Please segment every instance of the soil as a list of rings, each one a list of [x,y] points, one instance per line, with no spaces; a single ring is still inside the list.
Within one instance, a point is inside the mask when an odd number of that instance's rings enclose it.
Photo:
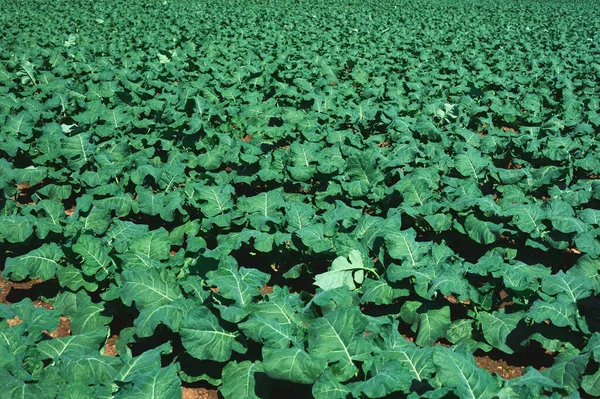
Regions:
[[[69,318],[62,316],[61,317],[57,329],[51,332],[47,333],[47,335],[53,338],[58,338],[67,336],[71,335],[70,320]]]
[[[7,301],[7,297],[11,292],[11,290],[26,290],[30,289],[37,284],[42,283],[42,280],[30,280],[25,282],[19,283],[8,282],[0,275],[0,303],[4,303],[6,304],[11,302]],[[3,271],[0,269],[0,273]]]
[[[209,390],[204,388],[184,387],[182,389],[182,399],[220,399],[220,397],[217,390]]]
[[[491,372],[497,374],[501,377],[505,379],[512,379],[520,376],[523,374],[524,366],[512,366],[500,359],[498,360],[493,359],[486,355],[481,356],[475,356],[475,360],[478,366]]]
[[[116,343],[119,337],[116,335],[112,335],[107,341],[105,345],[104,355],[109,356],[117,356],[116,345]]]

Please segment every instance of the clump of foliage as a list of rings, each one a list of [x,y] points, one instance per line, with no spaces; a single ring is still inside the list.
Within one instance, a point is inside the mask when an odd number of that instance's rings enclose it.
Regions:
[[[0,385],[7,398],[40,398],[174,398],[181,395],[181,381],[216,386],[225,398],[265,398],[286,386],[321,399],[399,397],[522,398],[600,396],[600,264],[599,11],[595,2],[454,1],[247,1],[1,1],[0,6],[0,261],[4,279],[16,282],[41,278],[51,289],[0,307],[0,322]],[[509,381],[476,366],[475,351],[510,357],[526,351],[552,357],[545,370],[527,367],[522,376]],[[62,315],[70,319],[71,335],[51,339]],[[117,334],[116,356],[104,355],[106,340]],[[44,299],[53,309],[36,308],[30,299]]]

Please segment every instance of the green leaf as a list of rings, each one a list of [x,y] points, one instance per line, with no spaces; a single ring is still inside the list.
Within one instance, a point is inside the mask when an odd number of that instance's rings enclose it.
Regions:
[[[137,310],[142,310],[149,306],[155,306],[169,304],[181,297],[181,292],[179,286],[176,282],[176,278],[173,273],[165,269],[158,270],[154,269],[137,269],[125,270],[121,275],[121,280],[122,284],[121,297],[124,304],[130,306],[134,300]]]
[[[314,218],[315,211],[313,207],[307,204],[294,202],[287,205],[285,210],[287,225],[287,232],[293,232],[299,230],[314,223],[313,216]]]
[[[312,393],[315,399],[346,399],[351,392],[346,386],[337,381],[333,372],[330,368],[326,368],[314,384],[312,388]]]
[[[63,140],[63,153],[69,161],[72,168],[77,169],[81,169],[88,163],[92,161],[96,148],[94,144],[90,143],[91,139],[91,132],[85,132],[67,138]]]
[[[31,217],[25,216],[5,216],[0,218],[0,224],[2,228],[0,236],[11,243],[18,243],[23,242],[33,234],[33,229],[34,221]]]
[[[231,357],[232,351],[240,353],[246,353],[246,348],[237,340],[238,332],[230,332],[221,327],[216,316],[204,307],[197,307],[188,312],[183,322],[180,332],[182,344],[188,353],[195,358],[201,360],[213,360],[219,362],[227,362]]]
[[[316,355],[309,354],[301,349],[296,347],[284,349],[275,349],[264,347],[262,352],[265,371],[269,377],[301,384],[313,384],[321,374],[327,368],[327,363],[324,358]]]
[[[450,229],[452,225],[452,215],[448,214],[437,214],[425,216],[425,219],[429,225],[433,228],[434,231],[438,232],[445,231]]]
[[[588,278],[581,276],[566,275],[563,271],[559,271],[557,274],[546,276],[542,279],[542,290],[549,295],[555,295],[557,299],[561,299],[568,303],[575,303],[579,300],[588,297],[592,294],[592,283]]]
[[[120,339],[117,343],[117,351],[121,357],[125,360],[124,364],[115,378],[116,381],[125,382],[131,382],[136,376],[153,372],[161,367],[161,354],[169,354],[173,351],[170,343],[165,343],[152,349],[147,350],[136,357],[131,357],[131,354],[126,351],[119,351],[118,344],[127,345],[128,339],[126,330],[122,331]]]
[[[496,224],[491,222],[479,220],[474,215],[469,215],[465,221],[465,229],[471,239],[480,244],[490,244],[496,241],[500,235],[500,231],[502,227],[502,224]]]
[[[264,399],[269,397],[270,391],[269,381],[264,377],[266,377],[264,365],[259,361],[256,362],[244,361],[239,363],[235,362],[228,363],[223,369],[223,382],[219,390],[225,399],[235,399],[239,398],[256,399]]]
[[[109,227],[111,223],[110,211],[106,209],[97,206],[93,206],[90,210],[87,216],[83,216],[79,218],[81,220],[82,224],[81,228],[82,232],[91,231],[96,234],[101,235],[105,233]],[[117,221],[114,223],[118,223],[121,221]]]
[[[63,205],[60,201],[52,200],[41,200],[36,205],[36,210],[39,216],[36,221],[36,228],[37,236],[42,239],[46,238],[49,232],[62,233],[63,228],[61,223],[65,218],[64,209]]]
[[[364,336],[364,330],[368,323],[366,319],[358,309],[354,307],[336,308],[323,317],[317,318],[309,324],[309,352],[324,359],[329,363],[337,362],[333,367],[337,378],[342,382],[350,378],[358,371],[353,360],[365,361],[371,351],[371,345]]]
[[[270,276],[256,269],[249,269],[242,267],[238,268],[237,263],[233,258],[226,258],[226,260],[220,263],[218,269],[207,274],[208,280],[208,284],[219,288],[219,294],[226,298],[235,300],[239,306],[244,307],[252,303],[252,299],[260,295],[260,290],[269,280]]]
[[[114,379],[122,365],[122,359],[116,357],[102,356],[99,354],[89,354],[72,358],[61,358],[57,367],[61,375],[64,375],[68,383],[85,383],[89,385],[107,383],[111,382]]]
[[[579,212],[578,211],[578,216],[583,222],[588,224],[591,225],[600,226],[600,210],[590,208],[586,208]]]
[[[411,266],[416,266],[423,256],[425,251],[420,244],[416,242],[416,231],[412,228],[401,231],[387,231],[384,235],[386,246],[389,252],[389,255],[395,259],[406,261]]]
[[[161,260],[169,259],[170,248],[171,244],[169,234],[165,228],[162,227],[158,229],[150,231],[132,241],[131,247],[133,250],[141,253],[152,259]]]
[[[576,319],[578,316],[576,303],[566,302],[562,300],[558,300],[549,303],[542,300],[537,300],[529,310],[526,315],[532,318],[537,323],[541,323],[549,319],[553,325],[560,327],[570,326],[573,330],[577,330],[577,323]]]
[[[89,331],[94,330],[109,324],[112,320],[112,316],[107,316],[102,314],[105,310],[104,303],[94,303],[86,292],[82,290],[76,293],[66,291],[59,294],[52,302],[53,307],[63,315],[70,318],[70,326],[72,334],[81,334]]]
[[[515,352],[509,345],[509,335],[515,331],[517,326],[524,316],[522,312],[507,314],[502,310],[490,313],[484,312],[479,313],[478,320],[481,325],[484,337],[488,343],[494,347],[499,349],[506,353],[511,354]]]
[[[581,220],[575,217],[574,218],[575,213],[570,205],[565,202],[558,200],[551,200],[549,205],[548,218],[551,222],[554,228],[559,231],[565,233],[583,233],[589,229],[587,225]]]
[[[493,399],[500,389],[499,383],[486,371],[479,368],[476,364],[471,354],[454,351],[439,345],[434,348],[433,355],[433,362],[437,371],[436,378],[440,384],[453,388],[455,393],[459,398],[480,399]]]
[[[531,237],[535,238],[539,237],[546,228],[544,224],[541,222],[546,216],[546,215],[539,205],[532,204],[526,205],[517,204],[515,205],[510,205],[509,209],[506,210],[506,214],[512,217],[512,221],[518,229],[531,235]]]
[[[466,177],[472,177],[476,180],[485,176],[485,171],[490,163],[489,157],[482,157],[480,152],[469,146],[468,150],[464,153],[457,154],[454,159],[454,164],[457,171],[462,175]]]
[[[371,269],[363,267],[362,254],[356,250],[351,250],[348,257],[342,256],[336,258],[333,262],[328,272],[322,273],[315,276],[315,281],[313,284],[325,290],[334,289],[345,285],[351,290],[357,289],[356,285],[362,284],[364,280],[365,271],[375,272]]]
[[[149,337],[153,335],[156,328],[159,324],[165,324],[172,332],[178,332],[185,316],[189,310],[190,306],[184,299],[180,298],[176,300],[168,303],[164,303],[156,306],[145,306],[134,322],[136,335],[140,337]]]
[[[592,375],[587,375],[583,376],[582,383],[581,385],[583,390],[588,394],[593,396],[600,397],[600,370]]]
[[[428,381],[433,373],[436,371],[432,360],[433,348],[419,348],[405,341],[403,344],[389,348],[376,355],[373,364],[373,372],[376,374],[385,369],[391,364],[397,367],[397,371],[407,378],[398,382],[401,383],[400,389],[404,391],[408,391],[412,384],[413,380],[420,381]],[[405,340],[401,336],[400,340]]]
[[[594,292],[596,294],[600,293],[600,259],[594,259],[588,255],[584,255],[579,258],[575,264],[568,270],[566,274],[568,275],[585,277],[591,281]]]
[[[83,260],[82,271],[89,276],[97,275],[98,280],[103,280],[110,275],[113,264],[113,260],[109,256],[101,239],[95,237],[90,235],[82,235],[72,247],[73,251],[82,256]]]
[[[376,280],[368,278],[365,280],[361,288],[363,293],[361,297],[361,303],[373,303],[377,305],[387,305],[392,304],[394,299],[408,294],[408,290],[403,290],[394,288],[383,278]]]
[[[522,376],[508,380],[504,383],[506,388],[507,387],[518,393],[520,397],[545,397],[544,392],[553,388],[561,388],[561,385],[556,383],[549,378],[543,375],[537,370],[532,367],[526,367]]]
[[[279,188],[271,191],[261,193],[252,197],[242,197],[239,199],[238,206],[239,210],[246,213],[251,214],[251,223],[253,227],[259,230],[268,221],[279,223],[279,219],[280,213],[277,211],[285,205],[283,194],[283,189]]]
[[[115,214],[119,217],[123,217],[128,216],[132,209],[132,207],[135,203],[130,193],[125,193],[118,195],[114,196],[105,198],[95,201],[95,204],[100,208],[107,210],[115,211]]]
[[[108,331],[106,326],[80,334],[57,338],[40,342],[37,346],[37,350],[46,358],[56,360],[62,357],[75,357],[97,353],[106,340]]]
[[[363,155],[353,155],[348,158],[346,171],[350,177],[350,182],[345,184],[348,194],[353,197],[360,197],[368,194],[371,187],[383,180],[383,175],[375,164],[375,159],[373,156]]]
[[[0,304],[0,318],[5,319],[11,319],[17,316],[22,322],[21,328],[26,330],[29,338],[37,341],[41,339],[43,330],[52,331],[58,327],[60,315],[58,312],[34,306],[32,302],[28,297],[17,303],[11,304]],[[17,342],[10,342],[13,341],[6,338],[12,334],[0,332],[0,335],[4,338],[2,342],[8,344],[8,348],[13,349],[18,349],[13,345]]]
[[[440,309],[432,309],[420,314],[419,317],[419,324],[417,337],[415,343],[420,346],[424,347],[433,345],[445,332],[451,323],[450,316],[450,308],[446,306]]]
[[[203,186],[198,188],[197,195],[205,202],[201,208],[202,213],[209,217],[214,217],[233,209],[234,203],[232,196],[235,192],[234,186],[229,185],[225,185],[223,186]]]
[[[379,398],[388,396],[394,392],[401,391],[407,392],[410,388],[412,381],[411,375],[407,373],[405,369],[395,362],[388,362],[375,373],[372,378],[371,378],[360,385],[360,391],[370,398]]]
[[[140,186],[137,186],[136,190],[138,197],[139,210],[143,213],[151,216],[155,216],[159,214],[165,206],[165,193],[163,192],[154,193],[152,189]]]
[[[296,231],[296,233],[300,238],[303,244],[309,248],[316,253],[319,253],[327,251],[333,248],[333,243],[331,239],[325,236],[325,226],[321,223],[314,223],[307,226]]]
[[[15,258],[6,258],[5,268],[2,275],[16,281],[21,281],[28,277],[32,279],[38,278],[44,280],[51,280],[56,274],[57,267],[60,267],[59,261],[65,256],[59,246],[54,243],[44,244],[37,249],[33,250],[26,254]]]
[[[289,347],[290,343],[301,344],[301,335],[298,330],[297,326],[290,323],[283,323],[276,320],[251,315],[250,319],[238,325],[247,337],[257,342],[262,343],[266,347],[283,349]]]
[[[131,381],[132,385],[131,388],[124,389],[114,396],[117,399],[123,398],[132,399],[163,398],[179,398],[182,394],[181,381],[177,373],[177,365],[173,364],[165,368],[157,368],[146,373],[136,373]]]
[[[541,373],[545,376],[548,377],[558,384],[561,385],[566,392],[573,393],[582,386],[582,377],[589,360],[589,354],[586,353],[580,354],[578,349],[568,349],[559,353],[555,359],[553,364],[550,368],[546,369]]]

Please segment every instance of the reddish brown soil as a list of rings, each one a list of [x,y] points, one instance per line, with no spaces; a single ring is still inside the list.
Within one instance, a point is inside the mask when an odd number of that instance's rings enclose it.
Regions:
[[[116,343],[119,337],[116,335],[112,335],[107,341],[105,345],[104,355],[107,356],[117,356],[116,345]]]
[[[501,360],[494,360],[487,356],[474,356],[476,362],[479,367],[487,370],[493,373],[497,374],[501,377],[505,379],[512,379],[520,376],[523,374],[524,366],[514,366],[508,365],[505,361]]]
[[[31,289],[34,285],[44,282],[38,279],[30,280],[25,282],[17,283],[7,281],[0,275],[0,303],[5,303],[5,304],[9,303],[6,298],[12,290],[26,290]],[[44,307],[41,304],[37,306]],[[0,268],[0,273],[3,271]]]
[[[58,338],[68,336],[71,334],[70,323],[70,319],[66,317],[62,316],[61,317],[57,328],[58,329],[46,334],[53,338]]]
[[[220,399],[220,397],[217,390],[210,390],[203,388],[185,387],[185,385],[182,389],[182,399]]]
[[[259,290],[261,294],[265,295],[270,294],[273,292],[273,286],[269,286],[265,284],[262,289]]]

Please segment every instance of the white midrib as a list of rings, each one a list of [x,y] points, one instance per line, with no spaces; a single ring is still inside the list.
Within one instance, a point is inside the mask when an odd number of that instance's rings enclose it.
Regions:
[[[524,209],[527,214],[530,218],[535,227],[536,231],[539,232],[539,228],[533,217],[527,209]]]
[[[172,302],[175,300],[171,298],[161,292],[150,286],[145,285],[141,283],[136,282],[132,283],[136,285],[141,285],[142,287],[146,287],[147,289],[156,293]]]
[[[415,374],[415,375],[418,380],[418,381],[422,381],[420,374],[417,370],[413,362],[412,361],[405,352],[401,352],[404,356],[406,358]]]
[[[302,149],[304,160],[305,166],[309,166],[309,164],[306,151],[304,145],[302,145]]]
[[[290,323],[291,325],[291,320],[284,311],[283,308],[276,303],[272,303],[281,311],[281,313],[286,319],[289,325]]]
[[[214,197],[218,207],[220,212],[222,212],[224,208],[223,208],[216,192],[214,188],[210,190],[211,191]]]
[[[246,397],[251,397],[250,390],[250,377],[252,368],[255,367],[256,363],[252,363],[250,367],[248,369],[246,377],[246,390],[247,394]]]
[[[325,319],[325,320],[330,327],[333,332],[335,336],[342,346],[347,357],[350,363],[351,361],[352,363],[352,358],[348,351],[346,346],[337,332],[333,326],[329,321],[330,320]]]
[[[412,250],[410,248],[406,239],[402,234],[401,236],[405,243],[405,245],[407,249],[409,255],[411,259],[412,265],[415,266],[416,264],[416,263],[412,254]]]
[[[86,153],[84,146],[83,140],[82,139],[81,135],[82,134],[78,135],[78,136],[80,143],[81,148],[83,157],[84,157],[84,161],[86,162],[88,161]]]
[[[97,257],[88,250],[85,248],[84,247],[85,252],[89,254],[94,260],[104,271],[108,272],[108,271],[105,267],[106,265],[101,262]]]
[[[468,388],[468,390],[472,399],[477,399],[470,384],[468,380],[465,376],[460,366],[452,359],[451,360],[452,362],[455,366],[459,373],[460,377],[465,383]]]

